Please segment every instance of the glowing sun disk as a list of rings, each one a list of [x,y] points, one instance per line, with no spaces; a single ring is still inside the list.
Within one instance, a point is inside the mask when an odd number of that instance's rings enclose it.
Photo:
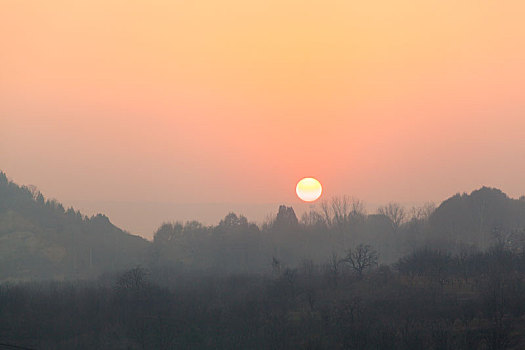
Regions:
[[[302,179],[297,183],[296,190],[298,197],[302,200],[307,202],[311,202],[317,200],[321,195],[322,191],[322,187],[319,181],[314,178],[308,177]]]

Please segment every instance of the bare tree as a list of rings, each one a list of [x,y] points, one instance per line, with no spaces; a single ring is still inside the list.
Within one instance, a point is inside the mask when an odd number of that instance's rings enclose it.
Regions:
[[[281,270],[282,266],[281,261],[274,257],[273,255],[272,260],[272,271],[274,275],[280,276],[281,274]]]
[[[428,202],[423,205],[418,207],[415,206],[411,208],[409,221],[417,221],[422,222],[427,221],[433,212],[435,211],[436,207],[435,203],[431,202]]]
[[[348,225],[354,220],[365,218],[366,212],[364,202],[356,198],[344,195],[346,196],[340,196],[332,197],[329,202],[325,201],[321,202],[321,213],[318,215],[324,217],[324,221],[328,226],[337,227],[340,231],[344,231]]]
[[[324,216],[320,213],[314,210],[310,210],[312,211],[306,212],[301,216],[301,224],[307,226],[326,226],[326,220]]]
[[[303,259],[301,265],[301,270],[308,279],[310,279],[313,277],[315,270],[315,265],[312,259]]]
[[[341,197],[333,197],[331,203],[332,212],[333,220],[333,224],[341,230],[343,230],[348,221],[349,217],[349,196],[343,196]]]
[[[358,274],[359,278],[361,278],[363,274],[364,270],[372,267],[377,265],[378,261],[378,253],[369,245],[360,244],[354,249],[350,249],[347,254],[345,259],[343,259],[344,262],[349,263],[350,267]]]
[[[292,288],[293,289],[295,288],[295,284],[297,279],[297,269],[286,268],[284,271],[283,276],[286,281]]]
[[[139,290],[143,288],[148,285],[147,276],[147,272],[142,267],[138,266],[123,273],[118,279],[117,284],[118,289],[125,290]]]
[[[428,227],[429,218],[435,210],[435,203],[429,202],[421,206],[414,206],[409,210],[406,221],[407,223],[406,230],[407,228],[407,244],[411,246],[412,249],[416,249],[422,245],[424,237],[425,237],[424,232]]]
[[[390,219],[392,227],[393,233],[397,233],[401,224],[405,222],[407,215],[405,209],[399,204],[394,202],[390,202],[385,206],[378,208],[378,214],[383,215]]]
[[[517,254],[523,254],[523,248],[525,245],[525,229],[521,228],[511,229],[506,230],[498,227],[492,229],[492,237],[496,245],[512,251]]]
[[[350,212],[351,217],[355,220],[356,219],[360,220],[365,218],[366,214],[366,208],[365,203],[361,200],[356,198],[352,198],[352,204],[351,202],[352,207],[351,214]]]
[[[332,218],[331,209],[327,201],[322,201],[320,205],[321,205],[321,208],[325,221],[328,226],[331,226],[332,224]]]
[[[326,266],[327,268],[327,272],[329,273],[329,277],[334,287],[337,287],[338,283],[340,272],[339,264],[342,262],[339,258],[336,252],[332,252],[332,253],[328,262]]]

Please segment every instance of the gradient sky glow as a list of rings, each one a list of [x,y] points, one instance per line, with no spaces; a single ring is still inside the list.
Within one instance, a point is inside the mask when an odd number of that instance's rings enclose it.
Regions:
[[[6,1],[0,3],[0,168],[19,184],[35,184],[44,194],[66,203],[86,202],[97,212],[97,204],[109,201],[190,204],[193,210],[184,214],[203,219],[195,203],[225,203],[223,213],[243,203],[299,203],[294,187],[300,178],[311,175],[323,183],[323,197],[346,193],[375,204],[392,200],[403,202],[439,201],[452,194],[486,185],[498,187],[513,197],[525,193],[525,1],[412,1],[333,1],[233,0],[209,1]],[[134,231],[141,230],[122,217],[117,223]],[[174,210],[171,220],[180,218]]]

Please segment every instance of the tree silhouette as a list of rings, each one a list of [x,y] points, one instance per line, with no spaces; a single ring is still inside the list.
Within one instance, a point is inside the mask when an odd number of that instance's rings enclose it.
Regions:
[[[350,249],[347,254],[343,261],[349,264],[352,269],[357,273],[359,278],[362,278],[363,271],[377,265],[378,261],[378,253],[369,245],[360,244],[353,249]]]
[[[390,202],[385,206],[380,207],[378,210],[378,214],[383,215],[390,219],[392,227],[393,233],[397,233],[401,225],[405,220],[407,215],[405,209],[399,204],[394,202]]]

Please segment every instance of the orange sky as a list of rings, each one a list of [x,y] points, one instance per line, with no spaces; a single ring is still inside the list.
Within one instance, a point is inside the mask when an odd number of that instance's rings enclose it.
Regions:
[[[225,203],[224,213],[242,203],[284,203],[296,205],[295,184],[301,177],[315,176],[323,183],[323,195],[351,194],[373,204],[394,200],[405,202],[439,201],[456,192],[469,191],[482,185],[496,186],[513,196],[525,193],[525,1],[333,1],[233,0],[209,1],[6,1],[0,3],[0,168],[18,183],[37,185],[45,194],[67,203],[89,202],[88,210],[98,211],[96,203],[115,202]],[[185,214],[201,220],[202,214],[196,209]],[[118,223],[127,226],[124,216]],[[179,218],[175,209],[172,219]]]

